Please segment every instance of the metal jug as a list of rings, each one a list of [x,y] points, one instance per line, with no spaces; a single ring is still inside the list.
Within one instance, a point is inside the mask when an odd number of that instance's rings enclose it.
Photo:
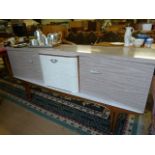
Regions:
[[[48,41],[50,45],[56,44],[61,42],[62,37],[62,33],[60,32],[56,32],[58,33],[49,33],[47,36]]]
[[[36,40],[41,41],[42,34],[43,34],[41,30],[39,30],[39,29],[34,32],[35,39],[38,39]]]

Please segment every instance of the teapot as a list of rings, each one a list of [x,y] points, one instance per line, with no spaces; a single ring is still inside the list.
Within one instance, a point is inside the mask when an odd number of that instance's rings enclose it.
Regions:
[[[134,32],[134,28],[132,27],[126,27],[126,31],[124,37],[124,46],[131,46],[132,44],[132,33]]]
[[[48,43],[51,45],[56,44],[61,42],[62,37],[62,33],[60,32],[55,33],[57,32],[53,33],[49,33],[47,36]]]

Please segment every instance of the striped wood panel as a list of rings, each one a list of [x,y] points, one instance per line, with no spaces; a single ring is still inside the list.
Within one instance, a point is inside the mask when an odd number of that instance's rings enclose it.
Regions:
[[[152,77],[154,67],[155,66],[146,64],[127,61],[121,60],[123,61],[119,61],[117,60],[104,58],[104,56],[97,57],[91,56],[81,56],[80,59],[80,93],[86,94],[92,96],[106,100],[111,102],[114,101],[125,105],[131,107],[137,111],[142,112],[144,111]]]
[[[42,76],[41,66],[38,53],[36,52],[26,52],[22,51],[20,52],[12,51],[8,51],[9,58],[13,72],[14,76],[16,77],[20,77],[22,79],[32,79],[41,80],[43,79]]]

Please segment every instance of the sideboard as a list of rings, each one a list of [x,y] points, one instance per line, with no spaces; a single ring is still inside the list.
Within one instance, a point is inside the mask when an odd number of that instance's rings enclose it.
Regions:
[[[32,83],[53,90],[63,93],[67,95],[71,95],[93,101],[99,104],[107,107],[114,111],[112,119],[112,128],[114,127],[116,122],[117,114],[122,111],[141,114],[144,113],[145,108],[150,87],[154,70],[155,64],[155,50],[147,48],[139,48],[115,47],[111,47],[76,45],[62,45],[52,48],[8,48],[8,54],[12,69],[13,75],[16,78],[24,81],[28,83]],[[29,90],[27,85],[26,90]]]

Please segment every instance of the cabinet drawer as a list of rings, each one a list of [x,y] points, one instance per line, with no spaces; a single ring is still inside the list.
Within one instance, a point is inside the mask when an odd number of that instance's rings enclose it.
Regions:
[[[77,57],[70,57],[58,56],[44,55],[40,55],[41,66],[42,66],[43,77],[45,85],[60,89],[61,89],[73,92],[78,92],[78,70],[77,61]]]
[[[154,66],[149,65],[145,64],[127,61],[122,60],[118,61],[119,60],[110,59],[102,57],[88,57],[82,56],[84,57],[80,57],[80,91],[83,93],[100,98],[103,98],[107,100],[111,100],[137,108],[141,105],[141,102],[146,102],[149,89],[151,80],[152,79],[147,77],[153,77],[149,74],[152,72]],[[145,107],[140,107],[143,108]]]

